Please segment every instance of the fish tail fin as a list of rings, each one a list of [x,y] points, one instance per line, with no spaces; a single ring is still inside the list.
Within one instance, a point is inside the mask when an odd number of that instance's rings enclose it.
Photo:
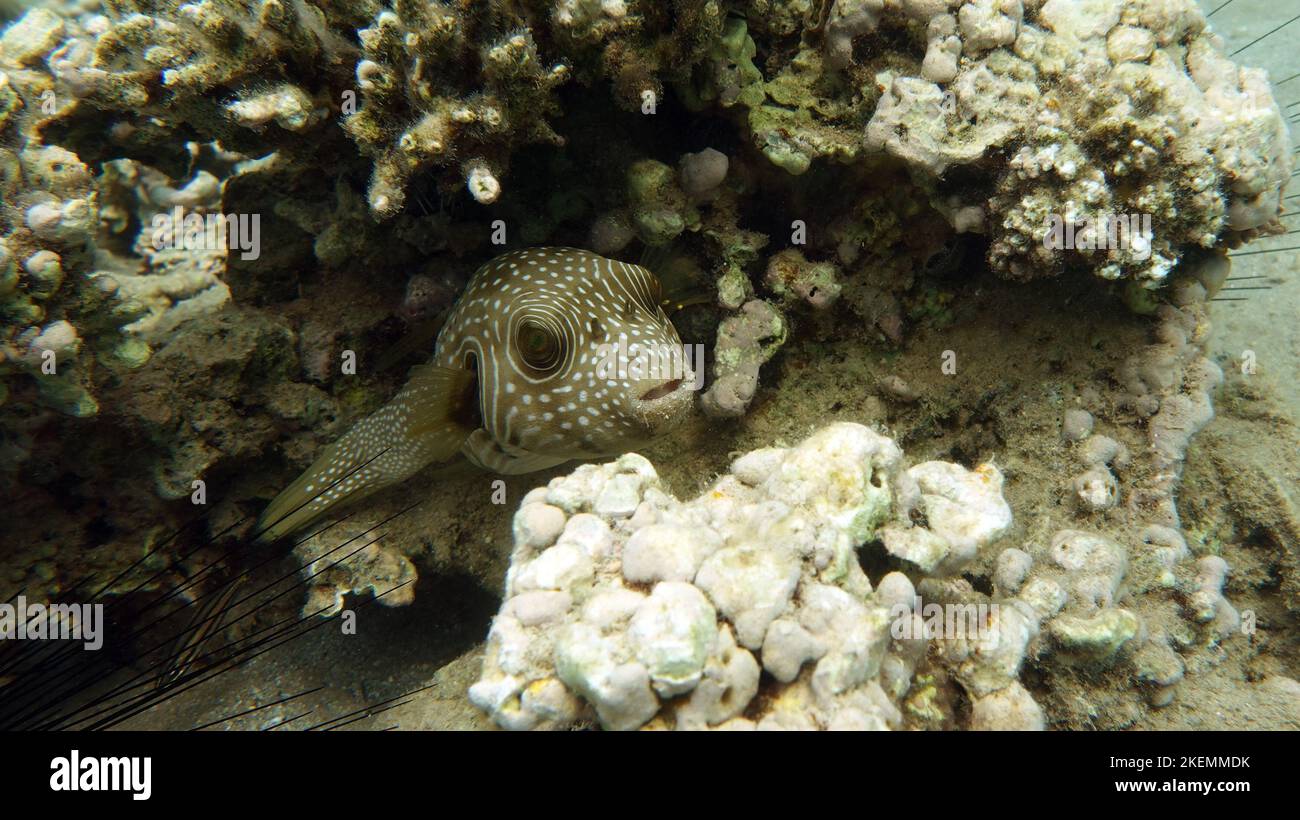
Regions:
[[[258,520],[254,538],[260,543],[271,543],[304,527],[335,508],[408,478],[428,464],[453,458],[475,427],[473,408],[475,373],[465,370],[425,365],[413,368],[409,382],[393,400],[352,427],[342,438],[326,447],[308,469],[271,501]]]

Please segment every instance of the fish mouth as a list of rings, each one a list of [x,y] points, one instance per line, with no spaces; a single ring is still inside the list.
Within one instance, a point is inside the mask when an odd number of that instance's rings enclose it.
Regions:
[[[640,401],[651,402],[663,398],[672,394],[682,385],[684,379],[676,378],[665,382],[647,391],[640,396]]]

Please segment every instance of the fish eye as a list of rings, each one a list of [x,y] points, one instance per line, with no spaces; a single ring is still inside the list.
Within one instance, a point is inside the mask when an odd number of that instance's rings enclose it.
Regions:
[[[516,344],[523,361],[530,367],[539,371],[548,371],[554,369],[561,361],[561,345],[559,339],[553,330],[538,322],[526,319],[520,326],[516,336]]]

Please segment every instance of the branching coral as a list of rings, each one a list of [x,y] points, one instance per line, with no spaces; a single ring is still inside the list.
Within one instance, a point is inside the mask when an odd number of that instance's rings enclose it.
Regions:
[[[77,22],[77,31],[49,56],[49,66],[58,81],[58,92],[141,122],[158,116],[171,131],[190,132],[207,139],[222,139],[230,149],[265,142],[263,131],[270,124],[294,134],[320,124],[339,99],[340,85],[355,50],[345,33],[332,28],[325,11],[302,0],[261,0],[251,3],[209,0],[180,4],[165,2],[123,0],[105,3],[103,15],[85,15]]]
[[[663,12],[648,4],[628,5],[620,1],[565,0],[549,11],[497,3],[468,6],[445,3],[399,3],[378,13],[370,26],[358,32],[364,53],[355,71],[362,98],[360,108],[345,120],[346,128],[375,163],[367,199],[378,217],[391,216],[402,207],[411,178],[430,168],[454,168],[477,202],[495,202],[514,151],[531,143],[564,144],[550,123],[560,110],[556,90],[578,71],[587,82],[604,75],[613,81],[617,98],[628,106],[654,105],[662,89],[661,72],[673,77],[689,70],[718,24],[720,9],[714,2],[674,3],[674,20],[666,32],[651,27],[651,21],[663,25]]]
[[[479,201],[495,199],[491,191],[515,147],[533,142],[562,142],[547,121],[557,110],[551,91],[568,77],[569,69],[564,63],[545,64],[532,33],[515,21],[499,19],[491,9],[476,12],[441,3],[425,4],[406,3],[379,13],[370,27],[359,31],[364,57],[357,65],[356,75],[361,94],[360,107],[344,124],[362,150],[376,158],[368,195],[372,212],[389,217],[402,207],[410,177],[426,168],[457,163]],[[514,22],[515,26],[481,47],[476,36],[480,30],[502,31]]]

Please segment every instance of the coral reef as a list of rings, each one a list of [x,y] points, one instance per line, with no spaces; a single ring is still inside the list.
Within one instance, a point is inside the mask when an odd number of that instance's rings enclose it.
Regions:
[[[728,317],[719,326],[715,354],[713,380],[701,398],[701,407],[707,414],[723,417],[742,416],[757,390],[760,367],[771,358],[785,341],[787,330],[786,321],[779,311],[767,302],[758,299],[747,302],[736,316]]]
[[[157,454],[151,465],[154,490],[162,499],[189,497],[193,482],[222,460],[247,460],[262,452],[285,428],[299,426],[325,434],[332,429],[340,408],[322,389],[297,380],[297,359],[293,354],[295,333],[284,320],[236,308],[189,322],[187,332],[162,347],[137,373],[129,389],[114,392],[114,410],[127,435],[148,445]],[[238,410],[244,401],[266,409],[249,417]],[[290,355],[272,356],[269,351],[288,349]],[[159,403],[158,395],[169,395],[172,401]]]
[[[513,11],[507,3],[463,5],[449,3],[401,4],[378,10],[369,26],[358,31],[363,53],[356,65],[356,78],[362,104],[344,123],[361,150],[376,160],[367,197],[372,212],[381,217],[393,216],[402,207],[411,177],[429,168],[449,168],[460,175],[475,200],[488,205],[496,200],[513,154],[522,146],[537,142],[562,145],[565,139],[550,126],[559,108],[556,90],[576,73],[609,77],[621,102],[640,107],[644,95],[662,93],[660,72],[674,77],[688,71],[720,23],[721,8],[714,2],[674,2],[677,29],[663,34],[650,30],[643,18],[622,2],[571,1],[557,4],[540,27],[532,13]],[[554,44],[550,58],[542,44]],[[645,7],[648,18],[659,16]]]
[[[174,151],[179,139],[221,140],[226,149],[240,150],[272,141],[291,146],[296,136],[324,125],[354,58],[355,48],[343,31],[332,26],[331,13],[348,22],[353,14],[328,5],[327,10],[305,3],[287,4],[272,0],[241,4],[219,0],[182,4],[146,2],[112,2],[65,18],[65,32],[47,59],[55,93],[69,105],[81,103],[121,115],[114,136],[126,148],[155,147],[162,156]]]
[[[841,289],[834,264],[828,262],[810,263],[798,249],[788,249],[770,256],[764,282],[773,293],[787,301],[802,300],[815,309],[826,309],[838,299]]]
[[[1193,443],[1223,400],[1249,403],[1207,351],[1210,303],[1229,276],[1228,248],[1282,233],[1281,203],[1295,164],[1285,121],[1261,70],[1236,65],[1193,0],[672,0],[493,0],[489,2],[60,0],[27,10],[0,34],[0,485],[17,500],[5,531],[6,579],[51,600],[89,565],[112,578],[195,513],[187,498],[201,479],[218,499],[206,533],[232,531],[343,427],[391,397],[404,366],[428,358],[421,339],[484,259],[531,244],[582,246],[656,269],[681,338],[709,348],[699,426],[649,455],[667,477],[675,457],[692,480],[730,460],[732,469],[694,501],[677,501],[640,456],[580,469],[532,495],[515,516],[515,562],[474,701],[503,726],[1020,727],[1133,725],[1169,703],[1200,673],[1274,650],[1235,651],[1268,583],[1282,590],[1273,624],[1297,612],[1295,499],[1284,468],[1216,457],[1195,467]],[[438,485],[442,510],[392,530],[312,580],[304,613],[337,611],[344,598],[460,570],[495,592],[505,571],[499,508],[479,502],[481,476]],[[917,598],[944,606],[999,606],[983,637],[900,639],[888,633]],[[162,242],[154,230],[178,212],[207,224],[260,216],[260,256],[217,242]],[[836,425],[797,447],[738,452],[799,437],[829,418],[868,422],[906,445],[913,467],[884,434]],[[295,556],[313,576],[338,535],[301,545]],[[162,549],[145,569],[186,574],[180,543]],[[850,497],[875,475],[887,485],[878,510]],[[382,602],[410,603],[413,582]],[[1186,473],[1204,482],[1186,503]],[[1207,472],[1230,490],[1216,500]],[[683,499],[703,486],[674,484]]]
[[[165,279],[84,276],[82,258],[94,254],[97,216],[129,230],[129,207],[100,215],[104,187],[146,186],[135,221],[157,214],[160,186],[203,213],[218,213],[231,169],[213,176],[178,147],[187,140],[220,140],[222,149],[277,159],[236,173],[285,175],[311,167],[316,154],[346,152],[330,122],[340,122],[371,174],[366,201],[375,217],[398,217],[414,183],[428,172],[483,206],[500,202],[511,157],[532,143],[560,145],[561,87],[611,83],[617,105],[652,113],[671,88],[692,108],[726,110],[760,157],[792,174],[805,174],[816,159],[844,163],[890,156],[900,161],[953,231],[988,235],[987,261],[995,272],[1021,279],[1079,268],[1148,288],[1163,284],[1184,253],[1278,231],[1278,197],[1292,167],[1283,121],[1259,71],[1235,67],[1190,0],[1097,3],[1085,15],[1068,3],[838,1],[802,12],[759,3],[744,20],[710,1],[676,3],[670,13],[644,4],[569,2],[536,9],[503,4],[397,6],[258,3],[245,7],[212,0],[197,4],[112,3],[34,9],[9,28],[1,45],[6,121],[20,142],[5,176],[11,212],[2,261],[8,313],[28,321],[7,361],[33,362],[42,321],[68,321],[89,344],[77,355],[94,360],[101,324],[39,303],[58,297],[61,281],[91,282],[151,314],[127,333],[176,326],[187,315],[217,308],[226,295],[219,259],[143,259],[167,270]],[[615,252],[634,236],[653,246],[699,232],[718,281],[718,305],[736,311],[756,294],[746,272],[765,240],[740,227],[727,154],[711,148],[681,155],[678,169],[651,157],[627,163],[625,201],[596,220],[591,237],[600,252]],[[314,236],[315,257],[333,265],[393,242],[395,232],[354,224],[358,195],[339,179],[337,215],[322,220],[290,195],[271,207]],[[842,286],[827,268],[799,272],[802,249],[786,248],[767,259],[766,286],[780,300],[793,293],[824,307]],[[907,282],[852,283],[852,302],[895,343],[903,336],[898,311],[887,307]],[[92,362],[79,362],[45,390],[50,405],[81,416],[96,412]],[[101,181],[69,149],[41,143],[65,135],[103,160],[151,153],[163,167],[107,168]],[[842,261],[883,238],[864,235],[861,211],[832,220]],[[925,52],[890,54],[860,45],[907,25],[925,28]],[[758,66],[751,27],[788,46]],[[1115,233],[1111,216],[1153,217],[1150,229]],[[1043,245],[1053,218],[1066,228],[1070,248]],[[128,364],[147,356],[138,338],[114,344]],[[96,116],[109,123],[107,140],[84,135]],[[841,76],[860,81],[854,94],[838,87]],[[397,231],[406,241],[418,234],[405,221]],[[790,42],[801,23],[814,36]],[[160,172],[179,182],[154,182]]]
[[[13,195],[4,204],[11,231],[0,240],[8,284],[1,310],[7,319],[0,342],[4,400],[0,414],[31,413],[48,408],[81,419],[99,414],[102,391],[145,364],[156,348],[165,345],[182,325],[221,310],[231,298],[223,278],[226,268],[225,218],[220,214],[223,181],[201,168],[182,186],[154,168],[126,159],[109,162],[96,180],[77,156],[62,148],[29,146],[18,155]],[[198,224],[194,242],[173,241],[170,227],[177,212]],[[168,224],[165,237],[157,231],[160,224]],[[213,217],[220,224],[209,230]]]
[[[895,442],[860,425],[840,423],[824,428],[793,448],[763,448],[738,457],[727,473],[695,499],[684,503],[665,493],[651,464],[633,453],[605,466],[585,466],[526,495],[514,519],[514,544],[503,604],[489,633],[482,676],[470,689],[470,699],[504,729],[555,729],[595,722],[608,729],[874,729],[952,725],[957,716],[939,705],[968,697],[971,729],[1042,729],[1047,717],[1021,678],[1025,664],[1133,678],[1158,706],[1169,702],[1185,668],[1171,641],[1190,641],[1194,624],[1208,624],[1217,641],[1231,640],[1241,621],[1221,592],[1228,565],[1215,555],[1193,563],[1176,530],[1150,528],[1146,540],[1170,545],[1153,562],[1106,536],[1070,529],[997,553],[991,592],[978,592],[961,572],[1010,531],[1013,517],[1002,493],[1002,473],[990,463],[973,471],[938,460],[906,468]],[[1124,605],[1132,589],[1163,584],[1189,590],[1185,612],[1171,601],[1144,617]],[[904,562],[872,584],[857,553],[882,550]]]
[[[1286,127],[1261,71],[1233,66],[1222,54],[1222,41],[1208,30],[1194,3],[1113,2],[1080,7],[1067,1],[1038,4],[972,2],[961,5],[955,26],[946,12],[926,20],[926,4],[912,4],[932,34],[920,77],[900,71],[881,71],[875,78],[883,92],[868,129],[868,145],[901,158],[942,197],[954,170],[982,162],[990,150],[1004,151],[1011,161],[997,173],[980,221],[991,242],[987,258],[994,271],[1016,278],[1050,275],[1078,266],[1106,279],[1133,278],[1147,287],[1159,286],[1187,250],[1215,246],[1223,236],[1258,230],[1277,231],[1278,197],[1292,169]],[[1155,226],[1115,238],[1114,217],[1147,214]],[[1055,217],[1072,228],[1069,244],[1044,243],[1045,229]],[[955,193],[945,206],[953,216],[981,200]]]
[[[469,690],[472,701],[505,728],[563,728],[594,717],[607,729],[632,729],[653,721],[675,728],[883,728],[900,726],[903,717],[896,702],[909,686],[912,669],[924,654],[924,639],[890,633],[892,607],[911,608],[913,591],[905,575],[892,573],[874,591],[854,552],[886,525],[913,539],[969,555],[1004,532],[1010,521],[996,468],[988,466],[978,476],[951,464],[925,464],[903,472],[901,450],[890,440],[860,425],[840,424],[819,431],[797,447],[759,449],[736,460],[727,475],[692,502],[683,503],[662,492],[651,464],[633,453],[603,467],[587,466],[528,495],[516,516],[514,549],[504,604],[489,634],[483,679]],[[750,705],[759,691],[761,668],[778,680],[757,711]],[[928,527],[912,523],[912,514],[929,521]],[[956,554],[947,556],[947,568],[957,568]]]
[[[1139,418],[1146,420],[1148,446],[1143,457],[1149,460],[1153,479],[1145,486],[1138,489],[1132,504],[1145,508],[1156,508],[1157,523],[1167,526],[1179,526],[1174,497],[1191,437],[1214,417],[1211,395],[1224,378],[1219,366],[1205,356],[1205,343],[1209,331],[1206,301],[1224,285],[1228,271],[1228,260],[1216,253],[1184,264],[1169,288],[1169,301],[1160,305],[1156,312],[1155,342],[1135,352],[1119,367],[1124,391],[1118,400]]]

